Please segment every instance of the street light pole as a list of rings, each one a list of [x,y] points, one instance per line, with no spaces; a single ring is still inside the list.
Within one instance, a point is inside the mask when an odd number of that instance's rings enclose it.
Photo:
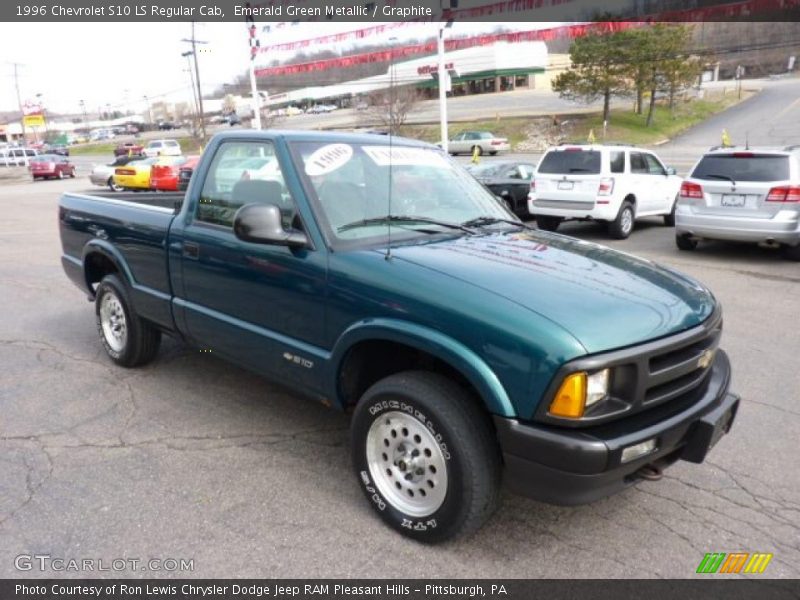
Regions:
[[[148,116],[148,124],[152,126],[152,115],[148,96],[147,95],[143,95],[143,99],[145,100]]]
[[[452,26],[453,21],[450,20],[439,26],[437,49],[438,61],[438,77],[440,120],[440,133],[443,151],[448,152],[448,123],[447,118],[446,89],[446,82],[448,75],[445,66],[445,50],[444,35],[446,30]]]

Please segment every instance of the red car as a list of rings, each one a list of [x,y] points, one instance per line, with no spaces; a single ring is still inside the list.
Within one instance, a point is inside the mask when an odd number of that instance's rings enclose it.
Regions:
[[[143,155],[144,149],[143,145],[133,142],[127,142],[117,146],[114,151],[114,156],[122,156]]]
[[[190,157],[164,157],[157,163],[152,166],[150,176],[150,189],[160,191],[178,191],[179,175],[179,171],[187,168],[192,169],[196,166],[199,160],[199,156],[192,156]]]
[[[75,165],[69,162],[68,158],[64,156],[52,154],[46,154],[37,156],[31,159],[29,167],[34,181],[40,178],[48,179],[52,177],[62,179],[68,176],[74,179],[75,175]]]

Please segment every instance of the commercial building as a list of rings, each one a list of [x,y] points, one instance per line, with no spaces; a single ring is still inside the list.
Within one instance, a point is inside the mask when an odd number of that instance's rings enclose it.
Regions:
[[[509,91],[522,87],[533,88],[544,83],[548,64],[548,52],[544,42],[535,41],[514,43],[502,42],[447,52],[443,58],[451,80],[450,94],[462,95]],[[273,109],[293,105],[323,102],[334,102],[342,106],[350,105],[354,99],[393,87],[414,86],[424,96],[435,97],[438,93],[438,57],[435,55],[396,63],[383,74],[328,86],[313,86],[278,94],[271,94],[265,104]]]

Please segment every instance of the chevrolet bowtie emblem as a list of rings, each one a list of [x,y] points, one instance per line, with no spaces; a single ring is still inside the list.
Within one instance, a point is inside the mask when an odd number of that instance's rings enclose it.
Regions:
[[[698,360],[698,367],[704,369],[708,367],[713,361],[716,350],[710,349],[704,351]]]

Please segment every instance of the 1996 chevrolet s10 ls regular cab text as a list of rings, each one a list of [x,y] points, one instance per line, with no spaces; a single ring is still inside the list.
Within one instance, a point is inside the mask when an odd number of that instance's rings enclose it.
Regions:
[[[96,196],[64,193],[59,208],[63,268],[95,303],[100,340],[114,363],[132,368],[155,358],[162,333],[173,335],[339,409],[352,412],[351,439],[355,475],[373,508],[395,529],[420,541],[440,541],[478,528],[495,508],[502,477],[514,491],[551,503],[583,504],[619,491],[642,478],[657,479],[663,468],[680,459],[698,463],[732,425],[740,399],[728,391],[731,371],[727,355],[718,348],[722,326],[721,308],[709,291],[693,279],[651,262],[558,234],[538,231],[518,221],[489,192],[435,147],[408,140],[371,135],[236,131],[215,136],[203,155],[184,197],[167,194]]]

